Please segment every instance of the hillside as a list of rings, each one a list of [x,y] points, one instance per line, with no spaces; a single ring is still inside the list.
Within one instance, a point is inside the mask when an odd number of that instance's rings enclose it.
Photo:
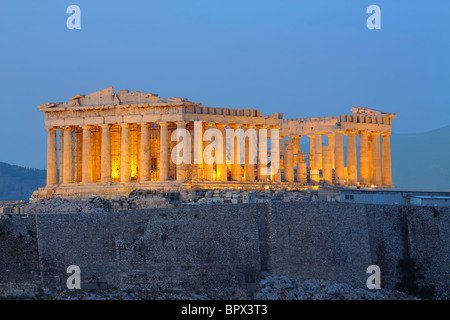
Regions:
[[[33,191],[40,187],[44,187],[46,183],[46,171],[44,170],[25,168],[20,166],[7,164],[7,163],[0,162],[0,201],[9,200],[28,200],[30,197]]]

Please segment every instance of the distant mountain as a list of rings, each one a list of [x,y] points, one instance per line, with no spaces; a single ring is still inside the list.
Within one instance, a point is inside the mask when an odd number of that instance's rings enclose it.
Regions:
[[[0,201],[11,200],[28,200],[31,196],[32,192],[40,187],[44,187],[46,184],[46,170],[32,169],[0,162]]]
[[[391,139],[393,182],[395,187],[401,188],[422,189],[450,189],[450,126],[423,133],[413,134],[392,134]]]

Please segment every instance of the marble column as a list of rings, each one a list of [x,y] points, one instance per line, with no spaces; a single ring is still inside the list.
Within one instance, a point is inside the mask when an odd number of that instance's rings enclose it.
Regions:
[[[322,169],[322,134],[318,133],[316,133],[315,136],[315,148],[314,146],[315,152],[314,160],[315,162],[314,169]]]
[[[83,131],[82,136],[82,183],[90,183],[91,181],[91,136],[90,127],[86,126],[82,127]]]
[[[380,133],[376,132],[373,132],[371,136],[372,144],[372,157],[373,175],[373,179],[372,184],[373,184],[378,187],[382,185],[382,178],[381,161],[380,140]]]
[[[392,187],[392,179],[391,158],[391,157],[390,134],[391,133],[382,133],[382,185],[388,187]]]
[[[359,181],[361,185],[365,186],[369,186],[370,184],[370,178],[369,157],[368,136],[367,132],[361,130],[360,135],[360,154],[359,161],[360,159],[359,172]]]
[[[356,132],[351,131],[347,131],[347,162],[348,180],[348,184],[351,185],[357,185],[357,161],[356,138]]]
[[[58,184],[58,175],[57,152],[57,145],[56,132],[56,128],[50,127],[51,128],[46,128],[47,130],[47,182],[47,186],[50,186]]]
[[[141,135],[140,140],[140,156],[139,177],[139,181],[144,182],[150,180],[150,140],[149,123],[143,123],[140,127],[140,131]]]
[[[59,128],[60,132],[60,139],[59,143],[60,147],[59,156],[59,184],[63,184],[64,182],[63,176],[64,170],[64,133],[65,129],[63,128]]]
[[[192,149],[193,159],[192,163],[193,171],[193,180],[199,181],[201,177],[201,173],[203,166],[203,121],[194,121],[193,127],[192,140]]]
[[[282,179],[281,178],[282,163],[281,159],[282,145],[282,140],[283,136],[279,135],[279,131],[278,131],[278,135],[274,135],[273,129],[278,130],[280,129],[278,128],[280,127],[273,127],[275,126],[271,127],[271,149],[270,153],[271,157],[271,168],[270,166],[272,180],[277,183],[280,183]],[[274,144],[277,138],[278,138],[278,145]],[[276,152],[276,148],[278,148],[278,152]]]
[[[298,155],[300,152],[300,142],[301,136],[299,135],[295,136],[290,137],[292,138],[293,152],[294,156],[293,161],[293,165],[294,167],[297,166],[298,159]]]
[[[369,131],[368,136],[368,158],[369,176],[369,185],[373,185],[373,160],[372,141],[372,135]]]
[[[332,149],[330,145],[326,145],[328,146],[323,146],[323,176],[324,182],[328,184],[332,184],[333,180],[332,179]]]
[[[344,154],[343,137],[343,133],[341,132],[335,132],[335,163],[336,171],[335,169],[336,182],[340,185],[346,184],[345,183],[345,169]]]
[[[63,141],[64,145],[63,154],[64,159],[63,160],[63,183],[65,184],[69,184],[73,183],[73,153],[72,132],[72,128],[70,127],[65,127],[63,133],[64,131],[64,137]]]
[[[168,123],[164,122],[159,122],[160,132],[160,144],[159,148],[160,156],[160,181],[168,181],[169,179],[170,156],[170,147],[169,136]]]
[[[314,170],[315,168],[315,135],[308,135],[310,141],[309,144],[309,165],[311,170]]]
[[[174,148],[177,148],[176,153],[180,158],[181,162],[181,163],[176,164],[176,180],[180,182],[185,182],[187,179],[187,164],[182,160],[186,159],[184,154],[180,155],[180,151],[177,147],[178,146],[183,145],[179,143],[182,139],[179,138],[183,137],[183,139],[188,139],[188,135],[186,133],[186,123],[183,121],[178,121],[180,122],[176,122],[177,128],[177,146]],[[187,149],[189,150],[183,150],[183,154],[185,152],[191,152],[190,148]],[[188,142],[183,140],[184,141],[186,146],[190,146]]]
[[[335,155],[334,138],[334,134],[332,133],[328,134],[327,133],[328,143],[329,148],[330,146],[331,152],[331,161],[332,169],[335,169]]]
[[[212,138],[210,141],[204,141],[205,152],[203,155],[203,175],[205,180],[208,181],[214,181],[214,163],[213,148],[214,142]],[[212,128],[212,124],[210,123],[204,122],[203,125],[203,133]],[[217,157],[217,152],[214,152],[215,156],[216,159]],[[219,166],[216,160],[216,164],[217,168]],[[213,139],[218,139],[216,134],[216,137]]]
[[[231,179],[234,181],[242,181],[242,171],[240,155],[240,137],[241,136],[232,134],[230,138],[231,138],[232,156],[231,161]],[[234,132],[238,131],[240,128],[240,126],[235,124],[230,124],[230,129]]]
[[[258,177],[257,177],[259,181],[266,181],[271,177],[267,174],[268,172],[268,163],[267,140],[267,127],[265,126],[259,126],[257,127],[258,131],[258,165],[257,163],[258,170],[257,175],[258,173]]]
[[[302,156],[299,156],[297,162],[297,182],[302,183],[307,183],[307,167]]]
[[[120,124],[121,128],[121,134],[120,169],[120,183],[127,183],[131,181],[130,152],[130,129],[129,124]]]
[[[102,183],[112,183],[111,172],[111,135],[110,131],[111,125],[102,125],[101,151],[101,175]]]
[[[216,125],[217,131],[218,129],[221,134],[221,138],[219,135],[219,140],[218,140],[216,153],[217,169],[217,180],[220,181],[228,181],[228,173],[226,159],[226,124],[218,123]]]
[[[246,127],[245,125],[246,134],[244,142],[245,144],[245,159],[244,163],[245,179],[246,181],[251,182],[255,181],[255,174],[254,157],[256,149],[256,146],[254,145],[254,141],[251,140],[253,139],[250,134],[255,131],[254,130],[252,126],[247,125]]]
[[[294,166],[293,145],[293,140],[290,140],[286,139],[284,145],[284,180],[287,182],[294,182]]]

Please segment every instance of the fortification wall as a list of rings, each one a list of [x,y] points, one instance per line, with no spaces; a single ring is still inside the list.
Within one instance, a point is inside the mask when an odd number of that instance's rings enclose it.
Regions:
[[[81,267],[82,288],[141,289],[163,292],[195,292],[207,294],[214,298],[230,298],[237,288],[252,290],[254,286],[258,272],[263,271],[302,279],[309,278],[329,279],[365,287],[367,277],[366,270],[369,265],[376,264],[381,268],[382,287],[393,289],[405,274],[397,267],[401,258],[414,259],[422,268],[423,279],[418,278],[419,284],[434,284],[440,297],[449,297],[450,279],[447,267],[450,255],[450,208],[415,207],[317,202],[274,202],[255,204],[192,206],[159,209],[133,210],[116,213],[41,214],[9,218],[6,226],[0,228],[0,296],[17,295],[26,292],[33,292],[42,287],[65,289],[67,266],[74,264]]]

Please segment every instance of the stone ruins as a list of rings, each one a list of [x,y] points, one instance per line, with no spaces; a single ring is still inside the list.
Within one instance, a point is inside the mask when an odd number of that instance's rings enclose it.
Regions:
[[[59,196],[63,198],[84,198],[96,196],[111,198],[118,196],[127,196],[135,189],[172,191],[186,189],[222,189],[229,188],[247,190],[279,189],[316,189],[319,184],[371,187],[392,187],[390,139],[392,120],[397,115],[361,107],[351,108],[351,115],[340,115],[332,117],[284,119],[282,113],[264,116],[257,110],[204,107],[200,104],[177,98],[163,99],[157,95],[121,90],[117,93],[110,87],[91,94],[73,96],[68,102],[48,103],[38,106],[39,110],[45,113],[45,127],[48,131],[47,150],[47,186],[34,192],[32,196],[34,200]],[[188,132],[190,153],[180,149],[178,129],[183,129]],[[309,138],[310,150],[300,150],[300,140],[302,136]],[[181,163],[174,161],[173,154],[181,152],[187,161]],[[205,132],[211,128],[216,129],[219,134],[208,138]],[[207,148],[216,161],[205,161]],[[250,151],[252,146],[257,145],[259,157]],[[344,137],[346,137],[347,151],[344,155]],[[357,138],[359,134],[359,158],[357,154]],[[227,134],[230,129],[239,134]]]

